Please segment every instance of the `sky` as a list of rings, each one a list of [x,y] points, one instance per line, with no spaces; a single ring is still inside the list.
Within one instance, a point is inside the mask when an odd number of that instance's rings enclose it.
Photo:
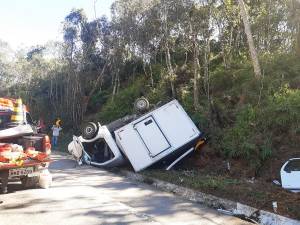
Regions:
[[[94,0],[0,0],[0,39],[6,42],[15,50],[20,47],[28,47],[39,44],[44,44],[48,41],[62,40],[62,22],[67,14],[74,8],[83,8],[89,20],[95,19],[94,6]],[[110,7],[114,0],[96,0],[96,10],[97,18],[104,14],[110,19]]]

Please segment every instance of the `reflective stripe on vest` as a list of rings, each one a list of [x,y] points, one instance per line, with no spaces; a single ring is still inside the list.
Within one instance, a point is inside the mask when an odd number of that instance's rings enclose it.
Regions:
[[[11,122],[22,122],[24,121],[23,112],[23,106],[22,101],[20,98],[16,100],[14,110],[11,116]]]

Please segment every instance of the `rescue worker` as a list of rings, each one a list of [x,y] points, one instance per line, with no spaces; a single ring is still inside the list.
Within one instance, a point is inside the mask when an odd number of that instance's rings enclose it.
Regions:
[[[55,147],[57,146],[59,134],[62,129],[60,125],[60,120],[58,119],[55,124],[56,125],[53,125],[51,129],[52,129],[52,146]]]

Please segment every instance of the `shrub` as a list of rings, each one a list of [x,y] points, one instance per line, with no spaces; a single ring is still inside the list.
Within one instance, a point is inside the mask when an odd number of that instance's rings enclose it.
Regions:
[[[102,110],[98,113],[97,118],[99,121],[104,122],[110,122],[114,120],[127,115],[133,113],[134,108],[133,106],[134,102],[140,95],[144,90],[145,84],[144,86],[144,81],[142,78],[138,78],[130,85],[123,89],[121,89],[119,93],[114,96],[114,98],[110,97],[110,99],[103,105]]]
[[[300,90],[294,90],[287,87],[289,86],[284,86],[280,91],[266,99],[262,107],[255,107],[249,104],[243,109],[238,112],[234,125],[223,130],[223,139],[221,143],[222,152],[226,157],[233,158],[243,158],[248,160],[257,167],[265,160],[272,156],[274,145],[273,141],[275,137],[289,139],[291,135],[289,134],[296,134],[299,129],[300,119]]]
[[[224,138],[222,142],[224,153],[227,157],[232,158],[243,157],[241,158],[250,159],[254,155],[256,155],[257,147],[254,141],[256,134],[255,130],[255,125],[257,114],[256,110],[251,106],[249,105],[243,109],[237,116],[236,122],[233,127],[228,128],[224,130]]]
[[[290,89],[286,84],[277,92],[272,96],[268,98],[264,108],[263,107],[262,113],[260,119],[261,126],[277,135],[289,134],[289,132],[296,133],[300,126],[300,89]]]
[[[162,81],[158,83],[156,87],[152,88],[148,92],[146,95],[147,98],[151,104],[156,104],[161,101],[164,102],[168,100],[169,100],[169,95],[167,90],[166,83],[163,81]]]

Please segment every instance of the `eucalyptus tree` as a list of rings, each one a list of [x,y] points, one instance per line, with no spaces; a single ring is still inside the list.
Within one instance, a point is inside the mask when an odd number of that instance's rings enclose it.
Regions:
[[[72,122],[82,121],[82,96],[83,96],[81,83],[80,80],[80,59],[82,56],[82,44],[80,41],[80,35],[82,28],[86,25],[87,19],[84,14],[83,10],[77,10],[73,9],[70,14],[65,17],[63,32],[64,37],[65,49],[64,57],[68,65],[64,82],[65,82],[66,95],[65,96],[65,102],[66,108],[71,109],[67,111]]]
[[[254,42],[250,25],[249,20],[249,18],[247,10],[245,4],[243,0],[238,0],[239,8],[240,8],[240,12],[244,25],[245,30],[245,34],[246,34],[249,47],[249,49],[253,66],[256,78],[261,78],[262,75],[257,53]]]
[[[4,55],[0,55],[0,78],[1,94],[2,94],[6,93],[10,85],[11,75],[9,72],[9,64],[2,58],[3,56]],[[0,53],[1,54],[1,51]]]
[[[289,8],[289,16],[288,20],[292,31],[292,35],[293,39],[292,45],[294,48],[297,55],[300,56],[300,0],[291,0],[291,1],[288,8]]]
[[[16,77],[14,71],[14,58],[13,60],[14,53],[7,42],[3,41],[0,38],[0,88],[1,86],[0,94],[5,95],[9,95],[10,93],[10,87],[16,82]]]
[[[160,33],[159,26],[158,22],[160,18],[157,11],[157,6],[160,2],[156,0],[147,1],[123,0],[121,1],[116,1],[113,8],[113,22],[114,26],[119,30],[118,35],[121,42],[125,43],[124,47],[125,47],[127,61],[132,61],[132,60],[137,62],[136,66],[133,66],[133,76],[139,61],[141,59],[143,63],[143,69],[146,76],[150,78],[150,83],[153,88],[154,82],[152,71],[151,60],[157,54],[159,46],[160,38]]]
[[[206,34],[209,22],[208,19],[207,14],[205,11],[204,7],[197,2],[193,2],[189,1],[190,2],[186,2],[187,6],[186,11],[186,17],[184,22],[183,20],[183,25],[186,29],[184,30],[186,42],[188,48],[192,55],[192,60],[193,64],[192,68],[193,72],[193,97],[195,111],[200,109],[200,89],[199,91],[201,78],[203,82],[203,76],[201,76],[201,65],[200,61],[199,57],[205,52],[202,44]],[[205,71],[206,76],[208,71]]]
[[[285,52],[291,49],[291,30],[288,25],[288,10],[289,0],[278,0],[274,1],[268,0],[252,2],[247,3],[248,7],[249,20],[251,21],[251,25],[253,38],[257,48],[261,53],[265,53],[269,54],[280,51]]]
[[[65,58],[68,63],[68,67],[66,81],[66,105],[71,107],[73,109],[71,117],[73,122],[80,122],[86,112],[88,104],[92,95],[97,91],[103,80],[104,74],[110,62],[109,49],[110,48],[109,43],[111,34],[110,29],[111,29],[110,24],[105,17],[97,18],[92,21],[88,21],[82,9],[78,10],[73,10],[65,19],[64,26]]]
[[[101,17],[89,22],[87,22],[81,32],[80,38],[83,44],[82,49],[83,58],[81,63],[82,65],[81,73],[83,73],[84,78],[82,81],[84,88],[84,98],[83,109],[82,113],[85,114],[90,100],[93,95],[97,92],[101,91],[102,86],[104,81],[106,72],[111,64],[111,60],[110,51],[111,45],[110,43],[112,38],[111,29],[111,24],[106,17]]]

